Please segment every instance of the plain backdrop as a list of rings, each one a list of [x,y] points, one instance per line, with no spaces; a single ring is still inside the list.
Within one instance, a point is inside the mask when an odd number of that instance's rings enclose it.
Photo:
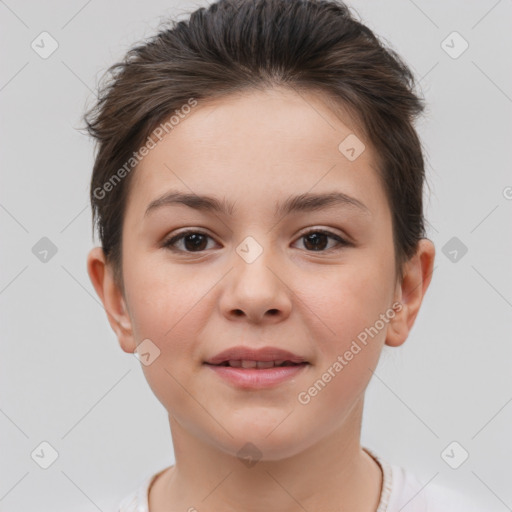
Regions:
[[[107,67],[120,59],[132,44],[152,35],[166,16],[182,16],[207,2],[164,1],[0,0],[0,40],[2,51],[0,74],[1,144],[0,224],[2,245],[0,267],[1,348],[0,367],[0,512],[115,510],[119,501],[151,474],[175,462],[166,412],[148,387],[137,359],[121,350],[86,272],[86,254],[98,242],[92,238],[88,190],[93,161],[93,143],[79,130],[84,109],[93,102],[96,85]],[[417,126],[424,145],[429,187],[425,194],[428,235],[438,249],[433,279],[410,337],[402,348],[386,350],[367,392],[361,442],[391,462],[414,471],[423,483],[435,482],[456,487],[487,502],[489,510],[512,511],[512,321],[512,151],[512,67],[512,0],[391,1],[349,1],[361,19],[408,62],[416,76],[429,108]],[[47,31],[59,47],[45,59],[30,46]],[[447,464],[462,459],[467,451],[469,458],[456,469]],[[54,449],[58,457],[46,470],[40,465],[50,461]],[[38,256],[43,245],[48,251],[45,262]]]

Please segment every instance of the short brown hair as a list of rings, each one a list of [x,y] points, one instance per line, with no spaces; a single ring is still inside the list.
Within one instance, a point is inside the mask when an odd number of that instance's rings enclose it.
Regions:
[[[206,101],[246,90],[283,86],[305,91],[320,91],[329,106],[338,105],[349,112],[377,155],[377,169],[392,213],[396,274],[402,280],[402,265],[415,253],[419,239],[425,237],[422,196],[425,177],[422,147],[412,122],[424,109],[423,101],[414,93],[414,78],[409,68],[393,50],[383,44],[368,27],[356,20],[344,3],[334,0],[220,0],[207,7],[198,8],[186,21],[175,21],[144,43],[129,50],[123,60],[111,66],[106,73],[107,81],[99,89],[98,101],[84,116],[89,134],[97,140],[97,148],[90,189],[90,197],[93,214],[93,233],[96,224],[107,261],[112,264],[116,281],[123,291],[121,241],[123,221],[132,173],[109,187],[108,195],[103,188],[141,146],[157,126],[192,99]]]

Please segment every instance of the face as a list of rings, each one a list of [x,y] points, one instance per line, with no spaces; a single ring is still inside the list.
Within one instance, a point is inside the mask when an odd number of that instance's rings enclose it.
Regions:
[[[314,93],[298,95],[288,89],[252,92],[196,106],[140,163],[133,177],[123,229],[124,302],[129,330],[117,332],[124,350],[131,352],[145,339],[159,356],[149,365],[141,365],[150,386],[171,417],[204,442],[235,455],[248,440],[260,449],[263,459],[277,459],[293,455],[354,420],[379,357],[393,316],[392,305],[400,296],[396,284],[390,208],[374,167],[375,153],[347,116],[340,121]],[[252,348],[275,347],[302,357],[308,363],[281,383],[258,389],[230,383],[204,362],[235,345]],[[223,209],[210,209],[205,202],[161,201],[148,206],[170,192],[214,198]],[[339,150],[340,142],[353,133],[366,145],[355,161]],[[318,198],[314,199],[291,202],[291,198],[307,194]],[[345,202],[334,194],[350,196]]]

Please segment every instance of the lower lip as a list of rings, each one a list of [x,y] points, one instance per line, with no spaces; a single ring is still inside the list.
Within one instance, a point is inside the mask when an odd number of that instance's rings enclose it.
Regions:
[[[309,364],[305,363],[299,365],[269,368],[270,369],[262,369],[250,368],[248,369],[225,366],[220,366],[205,364],[210,368],[219,376],[231,384],[243,388],[259,389],[271,387],[286,381],[300,374]]]

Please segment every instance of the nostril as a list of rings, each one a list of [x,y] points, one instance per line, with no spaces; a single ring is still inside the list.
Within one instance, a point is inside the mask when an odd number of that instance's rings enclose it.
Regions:
[[[275,309],[269,309],[266,314],[271,316],[275,316],[279,314],[279,310],[274,308]],[[246,315],[245,314],[242,310],[238,309],[234,309],[233,312],[234,315],[238,317]]]

